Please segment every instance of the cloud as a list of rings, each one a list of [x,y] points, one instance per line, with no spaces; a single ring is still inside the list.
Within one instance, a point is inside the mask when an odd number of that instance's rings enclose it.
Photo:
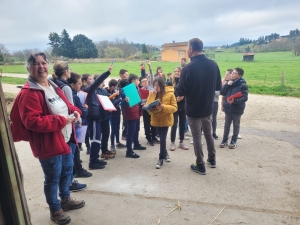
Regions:
[[[60,34],[63,29],[67,30],[71,37],[77,34],[83,34],[94,41],[121,39],[125,38],[129,41],[137,43],[145,43],[159,46],[165,43],[175,41],[187,41],[191,38],[198,37],[202,39],[205,45],[212,45],[231,44],[238,41],[241,37],[255,39],[261,36],[276,32],[282,35],[288,34],[291,29],[299,28],[300,15],[297,11],[300,7],[300,1],[295,0],[287,1],[272,0],[266,1],[257,0],[247,1],[233,0],[229,2],[218,0],[205,1],[191,0],[187,2],[175,0],[166,0],[140,1],[136,0],[110,1],[87,0],[83,1],[57,0],[42,1],[36,0],[29,0],[25,1],[0,1],[1,10],[0,23],[0,43],[4,44],[10,51],[20,50],[27,48],[38,48],[42,50],[48,47],[48,36],[50,32],[55,32]]]

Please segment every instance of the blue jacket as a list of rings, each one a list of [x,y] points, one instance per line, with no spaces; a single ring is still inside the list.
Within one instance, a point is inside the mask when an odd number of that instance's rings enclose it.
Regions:
[[[248,87],[245,80],[243,78],[239,78],[232,83],[232,85],[225,84],[220,92],[220,94],[226,97],[226,98],[223,104],[224,110],[227,113],[239,115],[241,115],[245,112],[244,111],[246,105],[245,103],[248,99]],[[242,97],[240,98],[236,98],[232,104],[229,104],[227,101],[227,97],[237,93],[238,92],[242,92]]]
[[[90,85],[84,88],[83,91],[87,92],[88,93],[86,101],[86,103],[88,106],[88,110],[87,119],[91,120],[100,121],[102,120],[103,112],[104,111],[101,105],[97,96],[97,89],[102,82],[110,75],[110,72],[108,71],[102,74]]]

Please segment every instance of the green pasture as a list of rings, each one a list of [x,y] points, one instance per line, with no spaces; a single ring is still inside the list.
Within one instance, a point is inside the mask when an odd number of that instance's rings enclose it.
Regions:
[[[242,53],[224,52],[212,53],[214,52],[208,52],[215,54],[215,60],[219,66],[222,77],[228,68],[240,67],[244,69],[245,73],[244,76],[249,86],[249,92],[251,93],[275,95],[300,97],[300,57],[296,57],[290,52],[281,52],[255,53],[255,62],[242,62]],[[82,74],[87,73],[92,74],[101,73],[107,70],[109,63],[78,63],[76,64],[69,64],[73,71]],[[140,66],[141,61],[132,61],[130,62],[115,62],[113,68],[112,77],[119,77],[119,69],[127,69],[131,73],[140,74]],[[179,63],[167,62],[151,62],[154,74],[157,66],[162,66],[165,74],[173,72],[175,67],[180,65]],[[0,69],[2,69],[3,73],[18,73],[22,74],[27,73],[25,66],[19,65],[15,65],[11,66],[0,66]],[[21,78],[2,78],[2,83],[20,84],[25,80]],[[281,84],[281,77],[283,71],[285,75],[284,85]],[[51,68],[49,73],[52,73]]]

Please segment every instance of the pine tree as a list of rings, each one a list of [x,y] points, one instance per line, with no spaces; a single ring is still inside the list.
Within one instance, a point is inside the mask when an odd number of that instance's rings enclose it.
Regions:
[[[81,34],[77,34],[79,35],[74,36],[72,43],[74,48],[75,56],[77,58],[97,58],[98,56],[98,52],[96,47],[92,40],[88,38],[85,35]]]

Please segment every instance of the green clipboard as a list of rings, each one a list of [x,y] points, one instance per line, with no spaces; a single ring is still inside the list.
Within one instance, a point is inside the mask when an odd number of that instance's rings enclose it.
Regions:
[[[129,102],[128,102],[130,107],[131,107],[141,102],[141,99],[135,84],[133,83],[131,83],[131,84],[124,87],[123,89],[126,96],[127,97],[129,98]]]

